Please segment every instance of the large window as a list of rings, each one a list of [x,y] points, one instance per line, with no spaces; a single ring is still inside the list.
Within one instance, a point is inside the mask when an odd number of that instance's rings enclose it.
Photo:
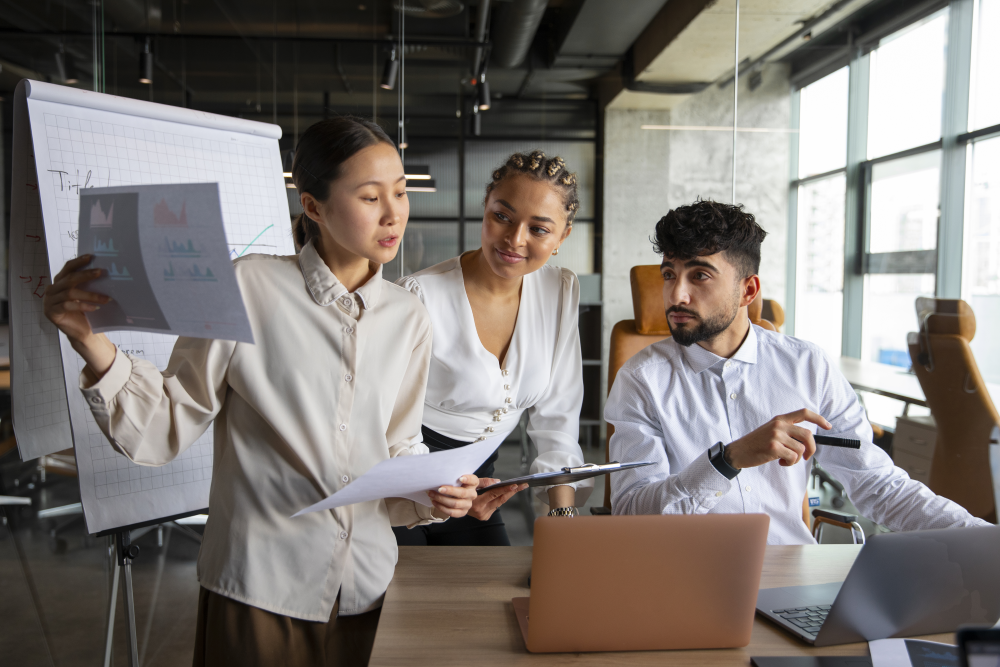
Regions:
[[[796,182],[798,230],[796,237],[794,335],[818,344],[832,356],[840,356],[843,306],[844,235],[845,213],[844,207],[846,183],[845,179],[848,89],[848,69],[845,67],[800,90],[798,178]]]
[[[945,82],[945,59],[948,11],[944,10],[881,40],[877,48],[870,53],[868,140],[868,158],[887,155],[936,141],[941,135],[942,104]]]
[[[910,368],[906,334],[919,328],[913,303],[920,295],[965,299],[975,311],[979,334],[971,345],[986,381],[1000,383],[1000,348],[989,334],[1000,328],[1000,84],[1000,0],[971,0],[932,12],[889,34],[871,30],[844,55],[846,66],[798,89],[798,148],[791,188],[795,226],[795,287],[790,296],[794,334],[818,343],[831,354]]]
[[[980,370],[987,382],[1000,383],[1000,347],[992,334],[1000,325],[1000,126],[1000,87],[996,84],[1000,67],[1000,0],[981,0],[977,5],[972,79],[971,84],[969,130],[981,136],[971,138],[967,176],[962,295],[976,313],[978,334],[971,344]]]
[[[972,149],[971,170],[967,204],[966,243],[964,265],[963,295],[976,313],[978,334],[971,344],[980,370],[987,382],[1000,383],[1000,347],[993,332],[1000,331],[1000,137],[974,143]]]

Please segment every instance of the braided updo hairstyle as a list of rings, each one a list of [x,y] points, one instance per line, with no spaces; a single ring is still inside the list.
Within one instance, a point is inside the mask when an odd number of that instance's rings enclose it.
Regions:
[[[564,160],[560,157],[547,158],[544,152],[537,150],[527,153],[513,153],[503,165],[492,173],[492,181],[486,185],[485,205],[491,191],[503,180],[515,174],[524,174],[536,180],[548,182],[560,192],[567,216],[567,224],[571,226],[580,205],[578,194],[576,174],[568,171]]]

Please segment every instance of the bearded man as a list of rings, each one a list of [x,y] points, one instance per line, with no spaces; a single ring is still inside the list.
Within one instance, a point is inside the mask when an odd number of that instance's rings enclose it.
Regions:
[[[613,514],[767,513],[770,517],[768,544],[815,544],[800,513],[809,477],[809,461],[813,456],[845,486],[849,498],[864,516],[895,531],[989,525],[905,474],[872,440],[871,427],[852,387],[818,346],[752,325],[746,310],[760,292],[760,249],[766,233],[743,207],[702,200],[670,211],[656,224],[654,248],[662,257],[663,299],[671,336],[640,351],[620,369],[606,404],[605,419],[616,428],[609,447],[612,461],[656,461],[656,465],[611,475]],[[858,450],[815,444],[814,433],[819,429],[830,435],[862,441]]]

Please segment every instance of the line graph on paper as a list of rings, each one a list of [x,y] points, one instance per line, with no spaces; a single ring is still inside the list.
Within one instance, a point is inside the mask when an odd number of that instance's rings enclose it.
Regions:
[[[273,139],[85,109],[41,102],[31,113],[35,149],[42,189],[55,198],[55,219],[45,219],[49,262],[55,271],[77,253],[79,193],[91,187],[172,183],[218,182],[227,240],[238,256],[255,252],[293,254],[286,203],[274,180],[276,143]],[[69,392],[77,458],[87,457],[87,465],[79,465],[81,475],[90,474],[97,500],[138,496],[161,489],[208,481],[212,471],[212,438],[210,430],[170,464],[159,467],[137,466],[115,452],[91,416],[76,388],[76,379],[84,364],[62,339],[64,358],[60,363],[58,348],[54,350],[55,371],[63,392]],[[167,335],[124,331],[107,334],[122,352],[150,361],[162,370],[166,367],[176,337]],[[196,259],[199,249],[192,243],[173,244],[164,241],[162,253],[180,259]],[[162,210],[156,222],[181,227],[185,221],[185,211]],[[95,251],[111,256],[116,250],[103,242]],[[185,277],[205,280],[205,275]],[[114,213],[101,211],[108,219]]]

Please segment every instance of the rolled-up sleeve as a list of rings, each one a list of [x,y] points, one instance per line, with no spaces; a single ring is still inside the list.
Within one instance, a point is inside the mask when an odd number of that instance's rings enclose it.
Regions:
[[[612,510],[615,515],[658,514],[707,514],[732,487],[732,482],[716,470],[706,455],[698,456],[683,470],[672,470],[666,451],[667,436],[656,416],[655,404],[646,384],[637,379],[629,368],[623,368],[617,375],[605,407],[605,419],[616,428],[609,444],[610,459],[626,462],[651,461],[654,465],[625,471],[610,475]]]
[[[227,389],[226,375],[236,344],[231,341],[187,338],[182,337],[177,340],[165,371],[161,372],[149,361],[118,351],[111,367],[97,382],[91,383],[86,373],[81,373],[79,385],[97,423],[115,449],[137,464],[155,466],[163,465],[173,460],[194,443],[207,429],[222,407]]]
[[[571,271],[562,269],[562,294],[558,336],[548,385],[539,400],[527,410],[528,416],[527,432],[539,453],[529,469],[532,474],[558,471],[565,467],[576,467],[585,463],[579,442],[579,422],[583,399],[582,355],[579,334],[579,282]],[[583,506],[593,490],[594,480],[590,479],[568,485],[575,488],[575,506]],[[546,493],[550,487],[538,487],[537,492],[543,502],[547,502]]]

